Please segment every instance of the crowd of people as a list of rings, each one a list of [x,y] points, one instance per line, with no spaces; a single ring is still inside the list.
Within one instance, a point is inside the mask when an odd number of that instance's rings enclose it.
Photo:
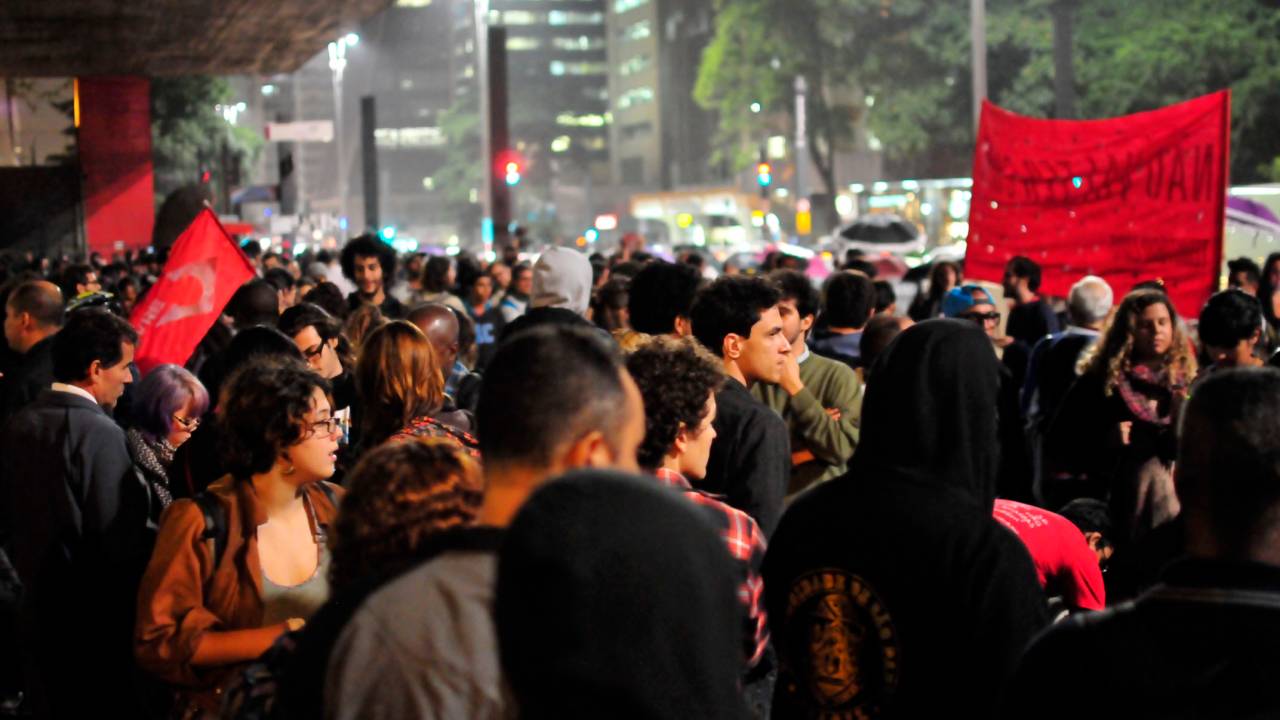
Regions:
[[[1280,256],[1229,263],[1229,286],[1184,320],[1158,279],[1121,289],[1096,276],[1077,277],[1065,299],[1041,296],[1042,269],[1028,257],[1011,258],[1000,284],[966,281],[962,264],[938,262],[904,314],[893,287],[856,253],[819,284],[787,256],[772,254],[758,272],[715,275],[698,254],[665,262],[631,242],[611,258],[559,247],[522,255],[518,238],[487,264],[471,256],[400,256],[374,236],[360,236],[340,249],[297,258],[244,246],[255,269],[189,358],[138,374],[130,312],[162,273],[164,257],[152,253],[56,264],[28,255],[0,259],[5,337],[0,373],[0,714],[67,719],[99,713],[142,718],[632,717],[636,718],[991,717],[1264,717],[1280,710],[1264,676],[1280,665],[1269,639],[1280,625],[1280,370],[1267,366],[1280,343]]]

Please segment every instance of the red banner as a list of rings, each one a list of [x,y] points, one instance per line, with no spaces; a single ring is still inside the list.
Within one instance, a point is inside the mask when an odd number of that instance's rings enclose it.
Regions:
[[[135,362],[144,374],[157,365],[165,363],[184,364],[240,286],[255,275],[248,259],[225,231],[211,210],[205,208],[175,242],[160,279],[134,310],[131,321],[141,336]]]
[[[1162,109],[1106,120],[1075,121],[1030,119],[987,103],[983,105],[975,155],[965,274],[972,278],[1000,282],[1005,263],[1016,255],[1028,256],[1043,267],[1042,295],[1066,296],[1073,282],[1090,273],[1107,279],[1119,298],[1140,281],[1161,279],[1182,315],[1195,317],[1208,296],[1217,289],[1223,250],[1224,207],[1227,188],[1230,91],[1221,91]]]

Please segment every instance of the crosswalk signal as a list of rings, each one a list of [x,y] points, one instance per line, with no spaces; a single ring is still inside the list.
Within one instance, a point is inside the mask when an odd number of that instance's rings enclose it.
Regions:
[[[518,184],[521,179],[519,162],[514,161],[508,161],[505,165],[505,181],[508,186],[514,186]]]

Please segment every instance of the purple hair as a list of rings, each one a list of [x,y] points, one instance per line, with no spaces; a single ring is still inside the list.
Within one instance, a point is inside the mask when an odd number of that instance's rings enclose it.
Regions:
[[[166,437],[172,432],[174,423],[173,416],[190,401],[192,405],[192,416],[202,417],[209,406],[209,395],[202,383],[191,373],[182,367],[171,364],[162,364],[154,368],[139,382],[134,396],[133,411],[135,426],[152,441]]]

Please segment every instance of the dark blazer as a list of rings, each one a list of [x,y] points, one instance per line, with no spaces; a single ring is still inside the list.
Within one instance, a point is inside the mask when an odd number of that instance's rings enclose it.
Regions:
[[[26,646],[25,662],[35,673],[35,700],[55,716],[71,716],[107,707],[129,710],[135,707],[129,651],[135,593],[155,532],[149,520],[149,490],[134,468],[122,429],[92,400],[69,393],[45,390],[36,400],[13,416],[0,433],[0,445],[7,463],[0,484],[0,536],[8,536],[13,563],[24,586],[22,613],[24,629],[34,642]]]
[[[784,420],[766,405],[755,399],[741,383],[731,378],[726,378],[723,388],[716,394],[717,414],[713,424],[718,436],[712,444],[706,475],[703,480],[694,484],[698,489],[722,496],[726,503],[747,513],[755,519],[767,536],[771,535],[781,516],[791,473],[790,440],[789,431]]]
[[[54,382],[52,367],[52,353],[53,335],[34,344],[20,359],[17,365],[3,380],[3,390],[0,394],[0,424],[24,407],[32,402]]]

